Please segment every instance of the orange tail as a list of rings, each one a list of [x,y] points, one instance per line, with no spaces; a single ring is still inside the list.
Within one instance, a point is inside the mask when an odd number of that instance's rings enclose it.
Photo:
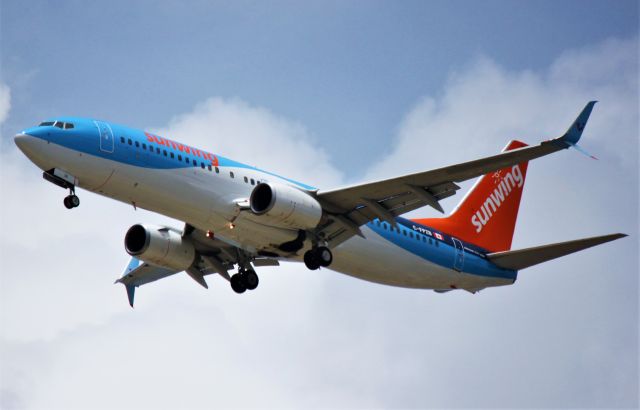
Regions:
[[[481,177],[448,218],[439,218],[417,219],[413,221],[432,227],[493,252],[509,250],[511,246],[520,202],[524,185],[528,161]],[[511,141],[502,152],[523,147],[528,145],[519,141]]]

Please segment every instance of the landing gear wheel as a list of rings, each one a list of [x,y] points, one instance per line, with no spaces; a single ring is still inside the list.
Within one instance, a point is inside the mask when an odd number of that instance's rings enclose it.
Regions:
[[[74,194],[71,194],[64,198],[63,202],[65,207],[68,209],[71,209],[79,206],[80,202],[79,198]]]
[[[244,282],[247,290],[252,290],[256,289],[259,283],[259,279],[258,276],[255,271],[251,270],[246,270],[242,275],[244,278]]]
[[[332,262],[333,258],[332,253],[327,247],[318,247],[315,251],[317,255],[317,258],[321,267],[328,267]]]
[[[239,294],[244,293],[247,289],[243,275],[243,274],[238,273],[231,276],[230,282],[231,286],[234,291],[235,292]]]
[[[70,200],[70,204],[71,203],[73,207],[77,207],[81,204],[80,203],[79,197],[74,194],[73,194],[69,196]]]
[[[320,261],[319,256],[315,251],[315,249],[313,249],[306,252],[305,251],[304,258],[304,262],[307,268],[311,270],[317,270],[320,266]]]

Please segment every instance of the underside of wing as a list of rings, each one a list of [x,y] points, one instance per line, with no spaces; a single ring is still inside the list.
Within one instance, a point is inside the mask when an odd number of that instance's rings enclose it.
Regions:
[[[568,147],[550,142],[546,142],[536,146],[527,147],[501,153],[497,155],[442,168],[393,178],[385,180],[351,186],[334,190],[318,192],[317,197],[325,204],[327,210],[338,213],[350,213],[354,211],[358,211],[370,220],[375,218],[386,219],[405,213],[422,206],[429,205],[443,212],[437,201],[455,194],[459,187],[456,183],[471,179],[514,165],[552,153]]]
[[[275,266],[279,264],[277,260],[258,255],[251,254],[235,245],[226,242],[216,237],[211,233],[197,229],[187,224],[182,232],[174,229],[165,227],[137,226],[138,232],[142,235],[146,235],[147,230],[156,229],[167,234],[157,238],[171,238],[167,241],[179,241],[181,245],[191,250],[188,262],[180,267],[170,266],[156,259],[148,260],[145,256],[145,252],[133,257],[120,278],[115,283],[121,283],[125,286],[130,305],[133,307],[135,291],[137,287],[156,281],[183,271],[204,288],[209,288],[204,277],[210,274],[216,273],[233,283],[232,279],[228,272],[233,269],[236,264],[243,270],[251,270],[252,264],[256,266]],[[169,249],[169,243],[162,245],[164,249]],[[173,232],[173,238],[169,232]]]
[[[361,234],[359,226],[375,219],[383,220],[395,226],[395,217],[427,205],[443,213],[439,201],[455,194],[459,187],[457,183],[471,179],[544,156],[571,147],[575,147],[582,133],[595,102],[588,103],[565,134],[561,137],[543,142],[535,146],[527,146],[487,157],[437,169],[368,183],[359,184],[331,190],[317,192],[316,197],[329,216],[320,230],[330,242],[340,243],[352,235]]]
[[[125,286],[130,306],[133,307],[134,302],[135,288],[140,286],[178,273],[178,271],[149,264],[133,257],[130,262],[121,278],[115,281],[117,283],[121,283]]]

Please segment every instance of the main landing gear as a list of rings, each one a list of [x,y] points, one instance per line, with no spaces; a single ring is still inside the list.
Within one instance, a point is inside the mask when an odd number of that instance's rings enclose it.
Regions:
[[[230,280],[231,286],[234,291],[239,294],[243,293],[247,290],[252,290],[256,289],[259,283],[259,278],[255,271],[251,269],[241,269],[238,273],[233,275]]]
[[[327,267],[331,264],[333,259],[332,253],[327,247],[321,246],[312,249],[304,253],[304,262],[307,268],[311,270],[316,270],[322,267]]]

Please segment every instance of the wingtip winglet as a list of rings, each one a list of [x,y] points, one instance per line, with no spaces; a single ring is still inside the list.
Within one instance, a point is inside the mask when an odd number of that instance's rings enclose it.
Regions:
[[[559,138],[559,140],[568,144],[569,146],[577,144],[581,137],[584,129],[585,128],[594,106],[598,102],[595,100],[588,102],[583,109],[571,126],[563,136]]]
[[[129,305],[132,307],[130,308],[134,308],[134,302],[135,290],[135,286],[131,285],[125,285],[126,290],[129,303]]]

